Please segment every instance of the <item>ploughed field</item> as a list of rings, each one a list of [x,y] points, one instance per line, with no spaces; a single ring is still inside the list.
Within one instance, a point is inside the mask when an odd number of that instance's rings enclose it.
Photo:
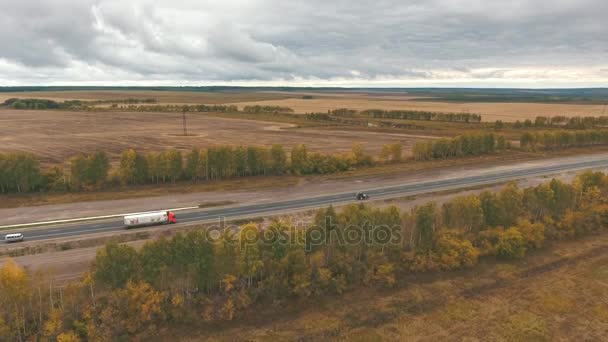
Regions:
[[[419,138],[403,134],[381,134],[370,132],[339,130],[320,130],[312,128],[295,128],[288,124],[236,119],[220,118],[206,115],[202,113],[187,113],[188,136],[183,136],[181,113],[127,112],[88,112],[45,110],[22,110],[0,109],[0,152],[30,152],[39,156],[43,162],[62,162],[81,152],[88,153],[98,150],[103,150],[110,154],[114,162],[124,149],[133,148],[141,152],[159,151],[172,148],[187,152],[193,147],[206,147],[225,144],[270,146],[272,144],[280,144],[288,148],[296,144],[305,143],[311,151],[335,152],[349,152],[354,143],[361,143],[367,153],[376,155],[384,144],[400,142],[403,146],[405,154]]]

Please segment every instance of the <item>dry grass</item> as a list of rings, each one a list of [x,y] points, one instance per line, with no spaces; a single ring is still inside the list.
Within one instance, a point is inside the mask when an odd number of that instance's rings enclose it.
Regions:
[[[190,113],[187,118],[189,136],[182,136],[182,119],[180,113],[96,112],[14,110],[5,109],[0,111],[0,125],[4,131],[0,138],[0,152],[31,152],[41,157],[44,162],[63,162],[68,158],[82,152],[88,153],[98,150],[106,150],[115,161],[117,155],[126,148],[134,148],[141,152],[157,151],[173,148],[183,151],[188,151],[193,147],[205,147],[222,144],[238,145],[242,144],[261,145],[281,144],[288,148],[296,144],[305,143],[312,151],[337,152],[348,152],[354,143],[362,143],[369,153],[377,154],[384,144],[399,142],[403,144],[406,152],[419,138],[403,134],[386,135],[369,132],[339,130],[289,129],[293,124],[223,118],[197,113]]]
[[[402,99],[371,97],[364,95],[354,95],[349,97],[333,98],[321,98],[307,99],[295,98],[249,102],[242,102],[234,103],[240,108],[249,105],[265,105],[290,107],[297,113],[322,112],[340,108],[346,108],[358,110],[373,109],[398,110],[412,110],[459,113],[464,112],[482,114],[482,121],[489,121],[502,120],[506,122],[513,122],[517,120],[533,119],[537,116],[555,116],[559,115],[570,116],[600,116],[604,111],[604,105],[564,104],[518,103],[460,103],[438,102],[416,101],[406,97]]]

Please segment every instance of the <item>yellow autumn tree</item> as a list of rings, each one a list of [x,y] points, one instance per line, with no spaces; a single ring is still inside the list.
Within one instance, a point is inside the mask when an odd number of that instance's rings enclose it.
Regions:
[[[125,288],[112,291],[109,296],[108,301],[102,309],[98,316],[100,321],[98,325],[100,330],[103,330],[104,338],[108,338],[109,332],[112,338],[123,335],[138,336],[149,336],[153,335],[157,332],[158,326],[164,320],[164,314],[162,309],[162,305],[165,295],[161,292],[155,290],[148,284],[144,282],[135,282],[129,281]]]
[[[30,287],[29,278],[26,272],[16,263],[12,259],[8,259],[0,269],[0,306],[4,314],[4,320],[0,315],[0,332],[8,327],[8,332],[4,333],[8,340],[22,340],[26,332],[24,327],[25,313],[23,309],[31,291]]]
[[[8,259],[0,270],[0,296],[9,300],[14,300],[19,301],[24,299],[27,297],[29,289],[29,278],[26,272],[12,259]]]
[[[58,335],[57,338],[57,342],[80,342],[80,338],[72,331],[67,331],[69,332],[64,332]]]
[[[51,309],[47,320],[44,324],[43,329],[43,336],[51,340],[57,338],[60,333],[61,333],[63,329],[63,325],[62,318],[63,312],[59,309]]]

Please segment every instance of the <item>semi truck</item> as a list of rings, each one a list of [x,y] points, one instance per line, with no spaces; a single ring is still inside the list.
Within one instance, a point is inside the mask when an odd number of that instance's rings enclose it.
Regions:
[[[127,228],[152,225],[168,224],[172,224],[177,222],[176,217],[174,213],[170,211],[160,211],[158,212],[154,212],[144,213],[129,215],[124,217],[124,224]]]

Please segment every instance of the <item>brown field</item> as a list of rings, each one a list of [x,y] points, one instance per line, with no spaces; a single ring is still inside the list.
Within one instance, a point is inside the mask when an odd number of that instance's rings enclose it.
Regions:
[[[159,104],[235,104],[240,108],[249,105],[265,105],[290,107],[297,113],[322,112],[340,108],[347,108],[359,110],[372,109],[399,110],[415,110],[459,113],[464,112],[481,114],[483,121],[502,120],[506,122],[513,122],[517,120],[533,119],[537,116],[593,116],[606,115],[606,106],[601,104],[526,103],[485,103],[477,102],[465,103],[416,101],[418,97],[405,94],[385,93],[369,93],[358,91],[320,92],[243,91],[213,92],[143,91],[129,90],[122,91],[106,90],[97,91],[64,91],[30,92],[0,93],[0,102],[12,97],[23,98],[41,98],[61,101],[66,100],[94,100],[143,99],[155,98]],[[313,95],[313,99],[301,99],[305,95]]]
[[[389,96],[385,97],[357,95],[350,96],[352,97],[312,99],[291,98],[287,99],[241,102],[235,103],[239,108],[249,105],[262,105],[290,107],[297,113],[324,112],[340,108],[346,108],[358,110],[373,109],[398,110],[415,110],[441,112],[468,113],[482,114],[482,121],[489,121],[502,120],[506,122],[513,122],[517,120],[533,119],[537,116],[601,116],[605,110],[604,105],[566,104],[520,103],[461,103],[439,102],[416,101],[406,97],[399,99]]]
[[[101,149],[115,156],[125,149],[134,148],[141,152],[156,151],[172,148],[186,151],[196,146],[201,147],[223,144],[237,145],[242,144],[262,145],[281,144],[288,147],[304,142],[312,151],[349,152],[354,142],[363,144],[367,152],[376,154],[385,143],[402,142],[405,152],[418,140],[425,137],[402,134],[385,134],[346,130],[316,130],[312,128],[292,128],[291,124],[235,119],[221,118],[195,113],[189,114],[187,119],[189,136],[183,137],[181,113],[111,112],[37,111],[0,109],[0,122],[3,132],[0,136],[0,152],[31,152],[41,157],[44,162],[61,162],[81,152],[92,152]]]

